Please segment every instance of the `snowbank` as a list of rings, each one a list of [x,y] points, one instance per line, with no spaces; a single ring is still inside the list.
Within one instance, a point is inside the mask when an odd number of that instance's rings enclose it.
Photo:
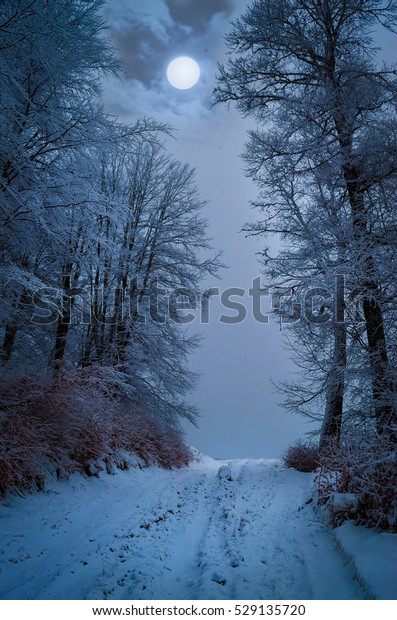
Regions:
[[[391,534],[359,526],[355,526],[352,521],[347,521],[334,530],[336,539],[342,551],[353,565],[356,574],[371,598],[387,600],[397,600],[397,534]]]

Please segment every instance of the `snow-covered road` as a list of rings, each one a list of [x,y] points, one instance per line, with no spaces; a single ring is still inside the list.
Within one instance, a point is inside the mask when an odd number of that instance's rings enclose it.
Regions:
[[[120,472],[115,476],[86,479],[77,476],[65,483],[54,483],[52,490],[22,498],[15,498],[7,505],[0,505],[0,598],[47,599],[359,599],[365,596],[338,552],[329,529],[321,523],[309,504],[305,504],[310,489],[310,475],[282,469],[279,461],[259,460],[214,461],[207,459],[190,468],[172,472],[153,468]]]

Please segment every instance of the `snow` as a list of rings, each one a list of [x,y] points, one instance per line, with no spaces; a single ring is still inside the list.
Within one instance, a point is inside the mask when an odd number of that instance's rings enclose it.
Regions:
[[[283,468],[278,460],[244,460],[218,461],[196,454],[192,467],[169,472],[158,468],[133,469],[111,476],[101,473],[98,478],[72,477],[69,481],[55,482],[43,493],[10,498],[0,506],[0,599],[117,599],[121,600],[188,599],[255,599],[365,599],[369,592],[355,576],[351,560],[336,547],[332,531],[319,519],[308,500],[311,492],[312,476]],[[373,588],[374,595],[383,595],[381,589]],[[390,538],[383,538],[386,549]]]
[[[396,573],[397,563],[397,535],[356,526],[349,520],[341,526],[335,530],[335,535],[345,554],[350,557],[359,578],[363,583],[371,598],[387,600],[397,600],[397,577]]]
[[[332,497],[332,509],[334,513],[343,512],[354,514],[357,510],[358,503],[358,499],[357,495],[350,493],[339,493],[335,492]]]

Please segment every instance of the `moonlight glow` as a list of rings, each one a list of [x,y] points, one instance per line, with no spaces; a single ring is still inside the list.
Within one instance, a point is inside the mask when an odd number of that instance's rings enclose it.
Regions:
[[[167,70],[167,78],[171,85],[180,90],[186,90],[192,88],[198,81],[200,77],[200,68],[196,61],[189,57],[178,57],[169,64]]]

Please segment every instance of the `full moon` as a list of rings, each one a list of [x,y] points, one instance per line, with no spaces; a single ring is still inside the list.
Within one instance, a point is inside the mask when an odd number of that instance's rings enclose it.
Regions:
[[[189,57],[177,57],[168,65],[167,72],[167,78],[171,85],[176,88],[182,90],[186,90],[192,88],[198,81],[200,77],[200,68],[196,61]]]

